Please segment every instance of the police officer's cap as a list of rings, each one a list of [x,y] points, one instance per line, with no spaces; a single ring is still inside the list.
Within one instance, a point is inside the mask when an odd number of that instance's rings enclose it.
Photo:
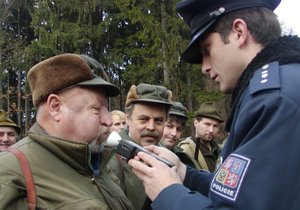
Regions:
[[[201,55],[200,50],[198,44],[201,37],[209,28],[216,20],[219,16],[230,12],[242,9],[253,7],[265,7],[273,11],[279,4],[281,0],[183,0],[176,5],[176,9],[178,13],[184,20],[189,26],[191,30],[191,35],[192,39],[188,46],[182,55],[182,59],[190,63],[201,63]]]

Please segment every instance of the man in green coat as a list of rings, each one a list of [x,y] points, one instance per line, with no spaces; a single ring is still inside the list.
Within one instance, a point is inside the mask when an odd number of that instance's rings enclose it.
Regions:
[[[164,127],[168,112],[171,106],[171,92],[163,86],[159,86],[141,83],[138,86],[132,85],[127,95],[125,106],[126,119],[127,123],[127,128],[119,133],[123,139],[132,141],[141,146],[154,145],[158,145],[163,133]],[[123,189],[126,195],[132,202],[136,210],[147,209],[149,205],[144,189],[142,182],[135,176],[125,160],[124,160],[118,154],[111,159],[109,163],[110,169],[110,173],[113,178],[117,178],[118,182]]]
[[[119,88],[105,81],[101,77],[97,77],[93,71],[102,66],[97,61],[86,56],[73,54],[62,54],[45,60],[32,67],[28,73],[27,77],[32,93],[32,101],[37,110],[36,122],[28,132],[28,136],[11,146],[25,155],[30,167],[36,193],[36,209],[97,209],[101,210],[132,209],[132,205],[121,190],[106,173],[104,169],[106,160],[110,158],[105,149],[97,155],[92,155],[90,145],[108,130],[112,123],[108,110],[108,97],[119,95]],[[26,198],[30,190],[26,190],[26,185],[18,159],[11,152],[1,152],[0,157],[0,209],[28,209],[28,204]]]
[[[195,130],[192,136],[189,137],[179,143],[178,147],[182,149],[182,152],[175,153],[178,155],[182,162],[192,167],[200,170],[204,170],[214,172],[216,168],[218,158],[219,158],[220,149],[216,141],[215,141],[219,133],[220,125],[223,121],[222,117],[217,110],[214,102],[206,102],[202,103],[199,109],[196,113],[195,118],[193,123]]]

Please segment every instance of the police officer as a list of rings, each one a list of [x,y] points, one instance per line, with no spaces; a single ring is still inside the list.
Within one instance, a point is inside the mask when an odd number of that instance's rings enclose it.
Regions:
[[[297,157],[300,152],[300,107],[300,99],[298,91],[300,87],[300,41],[298,37],[288,36],[281,37],[281,28],[276,16],[273,12],[281,0],[185,0],[177,3],[177,10],[191,29],[192,35],[192,40],[181,57],[187,62],[202,64],[202,72],[218,83],[222,92],[227,93],[232,93],[232,100],[231,113],[226,125],[229,136],[222,153],[223,163],[214,174],[196,171],[180,163],[176,157],[162,148],[152,146],[147,148],[154,152],[176,163],[177,167],[171,169],[145,153],[139,153],[138,157],[144,162],[133,160],[129,161],[138,177],[143,180],[146,192],[153,201],[152,205],[153,209],[241,209],[245,210],[256,209],[299,209],[300,203],[300,165]]]

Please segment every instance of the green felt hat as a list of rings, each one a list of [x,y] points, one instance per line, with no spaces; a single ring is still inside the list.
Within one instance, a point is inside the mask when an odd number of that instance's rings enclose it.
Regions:
[[[0,127],[11,127],[15,128],[18,133],[19,135],[21,131],[21,128],[16,124],[7,116],[5,111],[4,110],[0,110]]]
[[[205,117],[214,119],[220,122],[220,123],[224,122],[224,121],[221,116],[218,112],[216,108],[216,106],[214,102],[204,102],[206,103],[202,103],[199,109],[196,113],[195,116],[198,117]]]

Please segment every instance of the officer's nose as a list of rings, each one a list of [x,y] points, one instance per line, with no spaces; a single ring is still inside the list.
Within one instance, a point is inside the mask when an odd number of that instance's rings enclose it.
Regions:
[[[202,61],[202,68],[201,66],[202,70],[201,68],[203,74],[209,74],[210,71],[212,67],[211,68],[210,60],[207,56],[203,56]]]

